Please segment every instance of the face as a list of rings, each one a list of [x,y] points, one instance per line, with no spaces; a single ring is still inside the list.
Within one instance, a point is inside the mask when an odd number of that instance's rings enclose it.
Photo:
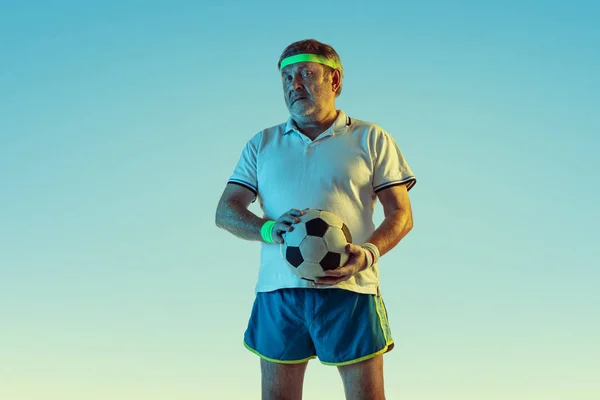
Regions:
[[[290,114],[296,119],[317,121],[321,118],[329,113],[332,109],[335,110],[335,79],[325,70],[321,64],[312,62],[304,62],[289,65],[284,68],[281,73],[285,102]]]

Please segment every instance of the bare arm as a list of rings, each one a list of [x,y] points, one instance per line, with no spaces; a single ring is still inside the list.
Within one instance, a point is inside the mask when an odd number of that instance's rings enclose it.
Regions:
[[[215,219],[216,225],[242,239],[254,241],[264,241],[261,235],[261,228],[268,219],[261,218],[251,212],[248,208],[255,196],[253,192],[247,188],[234,184],[227,184],[225,189],[218,204]],[[282,215],[276,220],[271,232],[273,241],[278,244],[283,243],[282,233],[293,230],[292,224],[300,221],[298,217],[302,215],[305,211],[292,209]]]
[[[384,219],[374,232],[367,240],[367,242],[374,244],[382,255],[388,252],[395,247],[406,234],[412,229],[413,223],[411,207],[406,185],[400,185],[384,189],[377,194],[384,208]],[[348,244],[347,249],[350,254],[348,261],[344,266],[334,270],[329,270],[325,272],[325,277],[319,278],[315,281],[317,286],[330,286],[346,280],[355,274],[369,266],[369,261],[366,255],[366,251],[358,244]]]
[[[262,241],[260,231],[261,227],[267,220],[259,217],[248,209],[255,196],[251,190],[242,186],[234,184],[227,184],[221,197],[218,204],[215,217],[215,222],[218,227],[225,230],[242,239],[254,241]]]
[[[384,220],[367,241],[373,244],[378,248],[380,255],[384,255],[396,246],[402,238],[406,236],[413,226],[413,220],[411,206],[406,185],[391,186],[377,193],[378,197],[384,209]]]

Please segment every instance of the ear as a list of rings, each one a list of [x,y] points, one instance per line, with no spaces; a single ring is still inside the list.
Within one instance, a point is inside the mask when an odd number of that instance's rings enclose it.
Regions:
[[[341,73],[339,69],[335,69],[332,74],[332,88],[333,92],[336,92],[337,90],[341,85]]]

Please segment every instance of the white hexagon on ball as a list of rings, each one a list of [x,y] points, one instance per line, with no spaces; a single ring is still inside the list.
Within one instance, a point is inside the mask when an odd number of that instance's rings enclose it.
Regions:
[[[324,237],[310,236],[306,236],[300,245],[300,252],[305,262],[319,263],[324,258],[328,251],[328,247],[323,238]]]
[[[286,232],[282,235],[285,243],[289,244],[291,246],[300,246],[300,244],[307,235],[305,224],[301,221],[298,223],[292,225],[294,229],[290,232]]]
[[[325,221],[329,226],[341,229],[344,224],[343,220],[339,217],[331,212],[322,210],[320,213],[319,217]]]
[[[308,262],[304,261],[295,271],[297,275],[304,279],[311,280],[318,277],[324,276],[322,267],[317,263]]]

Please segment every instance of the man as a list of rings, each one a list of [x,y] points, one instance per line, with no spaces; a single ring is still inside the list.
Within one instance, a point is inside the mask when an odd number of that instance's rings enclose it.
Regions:
[[[243,239],[261,241],[261,258],[255,299],[243,344],[261,358],[262,400],[301,400],[304,376],[308,360],[317,357],[324,364],[337,366],[343,382],[346,398],[356,400],[385,400],[382,354],[392,349],[393,343],[385,309],[379,288],[378,258],[391,250],[412,228],[411,206],[407,192],[414,186],[416,180],[393,138],[377,125],[351,118],[334,105],[342,89],[343,68],[337,51],[327,45],[311,39],[292,43],[282,53],[278,65],[282,80],[285,102],[290,114],[288,122],[261,131],[248,141],[217,206],[216,225]],[[327,210],[341,217],[349,228],[354,242],[346,246],[350,256],[345,265],[312,282],[301,279],[291,272],[280,255],[279,244],[308,207]],[[382,203],[385,219],[375,230],[373,212],[377,199]],[[265,216],[261,218],[247,209],[257,198]]]

